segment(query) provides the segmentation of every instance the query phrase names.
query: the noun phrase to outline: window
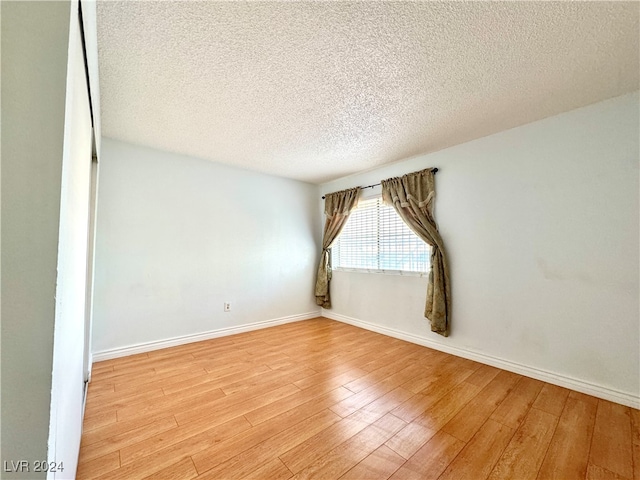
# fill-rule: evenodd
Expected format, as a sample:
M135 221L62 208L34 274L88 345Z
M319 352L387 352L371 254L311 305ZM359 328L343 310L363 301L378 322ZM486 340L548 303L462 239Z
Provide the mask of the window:
M431 250L429 246L412 232L392 207L383 204L380 196L372 199L362 200L351 214L343 230L330 250L333 269L369 271L380 273L425 273L429 271Z

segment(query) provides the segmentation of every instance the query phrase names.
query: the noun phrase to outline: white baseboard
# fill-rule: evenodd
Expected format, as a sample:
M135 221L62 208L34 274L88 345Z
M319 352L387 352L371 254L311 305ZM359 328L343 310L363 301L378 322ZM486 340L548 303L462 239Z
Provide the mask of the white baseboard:
M640 396L598 385L582 380L510 361L482 353L467 349L435 342L424 337L371 323L322 309L322 316L334 320L427 347L457 356L465 358L502 369L590 395L634 408L640 408Z
M92 361L97 362L151 351L220 337L261 329L283 324L316 318L321 316L320 311L294 315L238 326L219 329L206 332L139 344L92 353Z

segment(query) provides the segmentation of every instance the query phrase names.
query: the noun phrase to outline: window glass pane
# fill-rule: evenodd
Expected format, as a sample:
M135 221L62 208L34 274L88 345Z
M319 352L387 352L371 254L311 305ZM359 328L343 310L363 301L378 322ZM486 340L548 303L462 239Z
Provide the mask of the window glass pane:
M430 247L415 235L400 218L392 207L383 204L382 199L378 197L373 199L361 201L356 209L352 213L347 223L332 248L332 264L334 268L343 268L377 270L386 270L420 272L428 272L430 259Z

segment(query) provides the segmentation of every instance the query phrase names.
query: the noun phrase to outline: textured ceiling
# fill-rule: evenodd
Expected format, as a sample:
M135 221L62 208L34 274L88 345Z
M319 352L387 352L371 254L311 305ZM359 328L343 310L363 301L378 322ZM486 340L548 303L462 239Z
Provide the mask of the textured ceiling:
M423 153L427 153L639 89L639 3L603 2L351 2L245 2L99 1L98 6L98 32L103 136L305 181L319 183Z

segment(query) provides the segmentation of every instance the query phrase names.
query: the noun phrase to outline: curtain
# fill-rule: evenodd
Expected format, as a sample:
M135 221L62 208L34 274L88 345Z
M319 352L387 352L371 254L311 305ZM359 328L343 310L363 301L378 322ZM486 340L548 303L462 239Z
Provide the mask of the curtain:
M321 258L317 274L315 289L316 303L324 308L331 308L330 293L329 285L331 277L330 253L329 249L345 225L352 210L356 207L358 198L360 191L360 187L353 188L325 195L325 214L326 218L323 237Z
M401 218L416 234L420 238L432 247L431 261L425 310L425 317L431 321L431 330L446 337L449 332L451 308L451 300L449 270L442 239L433 216L433 202L435 194L435 174L431 168L399 177L382 180L382 196L385 203L393 206Z

